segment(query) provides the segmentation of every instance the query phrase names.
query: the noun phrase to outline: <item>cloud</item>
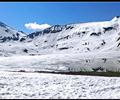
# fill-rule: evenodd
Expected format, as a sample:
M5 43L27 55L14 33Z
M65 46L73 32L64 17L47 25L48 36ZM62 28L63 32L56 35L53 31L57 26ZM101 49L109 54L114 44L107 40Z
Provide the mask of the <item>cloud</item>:
M48 24L38 24L35 22L33 23L27 23L24 25L27 29L36 30L43 30L51 26Z

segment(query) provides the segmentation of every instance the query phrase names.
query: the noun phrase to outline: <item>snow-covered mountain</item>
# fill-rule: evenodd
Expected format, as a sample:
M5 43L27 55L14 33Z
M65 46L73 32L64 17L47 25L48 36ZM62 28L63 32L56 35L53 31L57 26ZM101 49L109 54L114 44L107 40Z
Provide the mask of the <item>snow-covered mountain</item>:
M15 99L22 98L32 98L63 99L61 98L70 99L68 98L75 99L79 99L83 98L84 99L88 98L93 99L97 99L101 98L104 99L115 98L120 99L120 77L113 77L85 76L88 75L95 75L120 76L119 71L120 73L120 17L117 16L112 19L113 20L101 22L94 22L73 24L61 25L55 25L44 30L35 32L28 35L21 31L18 31L12 28L1 22L0 23L0 98L4 99L11 98ZM60 75L65 73L70 75ZM85 73L82 75L78 75L77 74ZM54 74L49 74L53 72ZM55 73L60 73L56 75ZM73 75L72 75L73 73L77 75Z
M100 51L104 51L113 49L115 50L119 49L120 41L120 17L118 16L117 16L112 19L113 20L101 22L77 23L79 24L58 25L55 25L42 31L38 31L31 34L27 36L27 41L32 42L39 48L38 50L39 52L39 49L42 50L44 49L44 51L47 50L51 50L52 52L56 52L61 51L59 52L74 53L79 53L96 51L96 52Z
M0 29L1 43L0 42L1 51L0 49L1 55L6 54L17 54L21 55L22 54L31 55L38 54L61 53L77 53L104 52L119 51L120 41L120 18L118 15L111 20L110 21L98 22L79 23L75 24L59 25L54 25L42 31L38 31L30 34L26 36L25 35L24 33L20 32L17 31L2 23L0 23ZM8 41L6 40L13 40L13 42L5 42L3 41Z
M0 42L4 42L14 40L12 41L17 41L18 40L22 37L26 36L27 35L23 32L22 31L18 31L5 24L2 22L0 22Z

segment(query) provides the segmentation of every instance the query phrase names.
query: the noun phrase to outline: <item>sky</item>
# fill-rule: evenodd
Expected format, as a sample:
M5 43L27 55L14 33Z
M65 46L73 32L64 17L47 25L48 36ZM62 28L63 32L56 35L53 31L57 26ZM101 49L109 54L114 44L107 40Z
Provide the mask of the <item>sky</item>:
M111 20L114 16L120 16L120 2L0 2L0 21L20 31L23 31L28 34L37 30L42 30L53 25L58 24L62 25L67 24L73 23L88 22L103 21L107 21Z

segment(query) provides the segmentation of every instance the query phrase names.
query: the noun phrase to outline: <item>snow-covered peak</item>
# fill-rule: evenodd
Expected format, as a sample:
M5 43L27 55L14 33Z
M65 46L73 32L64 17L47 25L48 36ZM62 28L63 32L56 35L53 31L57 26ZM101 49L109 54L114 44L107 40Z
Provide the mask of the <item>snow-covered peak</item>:
M2 22L0 22L0 27L5 27L3 28L9 27L7 25Z
M117 16L113 18L112 21L94 22L81 23L61 25L54 25L42 31L38 31L33 33L29 35L28 36L26 40L28 39L28 41L35 44L40 50L47 51L48 51L50 48L52 52L57 52L59 51L63 53L70 53L72 52L77 53L90 52L97 51L95 52L109 50L112 48L119 48L120 42L119 40L120 36L120 32L119 27L120 25L119 18L120 20L119 16Z
M111 21L113 22L118 21L120 20L120 16L115 16Z
M42 35L50 33L52 34L53 33L57 33L62 31L66 29L66 30L69 29L75 28L71 25L54 25L41 31L34 32L28 35L27 37L32 38L34 38L40 35Z
M8 45L8 48L5 53L5 55L7 51L8 53L13 52L19 52L19 54L28 54L32 55L37 54L58 53L84 53L89 52L87 53L93 52L91 53L95 52L112 51L112 50L119 51L120 49L120 25L119 16L117 16L113 18L112 21L95 22L81 23L72 24L60 25L54 25L46 29L32 33L26 36L25 35L24 33L19 31L19 32L3 24L0 24L3 26L0 26L0 39L2 42L10 40L20 40L17 44L11 43L11 46L9 46L9 41L7 45ZM4 48L4 44L1 44L3 48ZM21 38L17 37L20 36L21 36ZM19 35L17 34L18 32L19 34Z
M11 40L16 41L25 36L27 35L24 33L24 32L16 30L13 28L7 25L2 22L0 22L0 42L6 42L7 40L7 42Z

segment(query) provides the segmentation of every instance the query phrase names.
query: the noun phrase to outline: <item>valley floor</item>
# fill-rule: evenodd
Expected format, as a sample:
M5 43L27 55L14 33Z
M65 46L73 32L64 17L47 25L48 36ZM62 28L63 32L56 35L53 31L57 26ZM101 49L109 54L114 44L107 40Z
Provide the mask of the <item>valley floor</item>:
M55 55L50 54L52 55L31 56L22 56L4 57L0 57L0 99L52 99L120 99L120 77L109 77L97 76L77 75L68 75L62 74L42 73L35 73L35 71L43 70L54 70L65 71L71 68L74 68L73 71L77 70L79 69L81 63L81 69L84 65L89 70L91 70L93 65L95 66L100 65L105 67L112 70L119 70L120 60L120 58L115 59L118 54L114 54L115 57L110 58L112 57L105 58L107 57L106 55L102 56L84 55L68 55L63 54ZM101 58L96 61L90 59L88 58L96 59L96 57L97 57ZM25 70L25 72L12 72L15 71L19 71L21 70ZM83 59L85 60L81 60L81 58ZM114 66L109 66L112 65ZM71 66L70 68L68 67Z
M80 98L87 99L120 99L120 77L107 77L91 76L73 75L65 75L57 74L39 73L30 73L18 72L14 72L0 71L0 98L3 99L27 99L31 98L36 99L75 99L82 99Z

